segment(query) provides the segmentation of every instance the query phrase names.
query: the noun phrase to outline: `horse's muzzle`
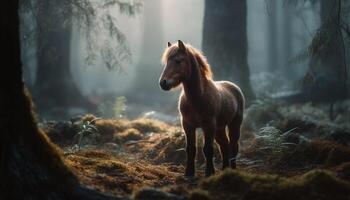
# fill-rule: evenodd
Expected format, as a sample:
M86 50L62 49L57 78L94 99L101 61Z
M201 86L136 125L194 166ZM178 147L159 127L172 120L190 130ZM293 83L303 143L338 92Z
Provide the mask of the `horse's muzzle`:
M161 80L159 84L160 84L161 89L166 90L164 91L169 91L172 87L172 82L174 81L164 79L162 80Z

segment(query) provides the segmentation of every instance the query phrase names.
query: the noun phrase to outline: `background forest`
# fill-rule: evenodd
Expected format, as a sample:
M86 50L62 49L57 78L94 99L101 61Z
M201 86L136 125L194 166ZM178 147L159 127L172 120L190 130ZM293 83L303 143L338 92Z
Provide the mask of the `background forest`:
M3 49L7 50L3 60L10 71L0 84L4 91L0 106L4 115L0 121L0 131L3 136L0 147L0 181L0 194L6 199L193 199L350 199L350 102L349 98L350 32L350 0L223 0L219 2L212 0L52 0L7 0L0 9L1 23L5 33ZM168 42L175 42L179 39L201 50L207 58L213 70L215 80L229 80L240 86L247 100L236 170L220 171L221 159L218 148L215 148L216 175L204 179L204 158L202 154L202 131L198 130L197 173L195 178L183 177L185 158L185 137L181 127L177 105L180 89L170 92L163 92L159 87L159 77L162 71L161 56Z
M254 1L230 2L219 4L209 1L172 1L166 2L153 0L146 3L135 1L128 3L121 3L117 1L94 2L82 1L63 3L27 1L21 8L21 26L22 56L24 64L24 77L26 84L32 91L40 117L50 119L65 118L91 111L101 110L101 115L112 115L103 111L106 104L114 104L116 97L126 96L128 106L125 115L134 118L152 110L177 116L176 104L178 93L165 93L159 90L158 79L162 69L160 58L167 41L183 40L203 50L214 70L215 80L226 79L234 81L244 88L245 95L253 101L254 97L279 96L284 93L300 90L322 91L320 101L326 101L324 96L339 84L345 84L347 72L346 68L349 30L347 23L349 21L347 1L342 2L340 7L329 1ZM320 97L312 97L306 94L302 102ZM345 94L344 89L339 89L341 93Z

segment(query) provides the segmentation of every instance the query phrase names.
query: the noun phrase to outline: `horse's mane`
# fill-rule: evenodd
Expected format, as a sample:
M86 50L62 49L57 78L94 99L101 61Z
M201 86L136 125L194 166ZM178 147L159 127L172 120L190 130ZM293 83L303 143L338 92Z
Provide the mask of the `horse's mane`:
M196 59L197 62L199 66L201 74L206 78L209 80L211 80L213 75L212 74L211 68L206 58L203 54L202 52L188 44L185 44L186 47L189 54L191 54L194 59ZM166 49L163 54L162 59L162 63L165 64L169 58L177 54L179 50L178 44L174 44Z

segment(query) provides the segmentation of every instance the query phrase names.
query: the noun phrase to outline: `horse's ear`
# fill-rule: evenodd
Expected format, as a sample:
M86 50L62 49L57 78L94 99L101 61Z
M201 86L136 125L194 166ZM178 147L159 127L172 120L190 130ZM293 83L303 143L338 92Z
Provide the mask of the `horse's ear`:
M168 47L172 46L172 45L169 41L167 44Z
M178 40L178 45L179 49L185 51L186 49L185 45L184 44L181 40Z

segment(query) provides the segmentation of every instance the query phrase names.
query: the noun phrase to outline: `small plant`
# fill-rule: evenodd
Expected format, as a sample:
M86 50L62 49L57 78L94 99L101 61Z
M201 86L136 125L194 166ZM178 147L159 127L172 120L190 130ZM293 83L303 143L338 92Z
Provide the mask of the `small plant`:
M260 129L256 138L256 139L260 144L258 148L260 152L265 152L269 154L273 157L278 157L284 153L284 152L289 150L291 147L297 145L293 143L286 142L284 136L294 131L296 129L292 129L284 133L283 133L278 129L272 126L268 126Z
M90 121L86 121L82 122L82 123L79 128L80 130L77 134L79 138L78 142L77 146L76 144L78 151L81 147L81 145L84 138L85 137L89 135L100 135L99 131L96 126L95 123L100 118L96 118Z

